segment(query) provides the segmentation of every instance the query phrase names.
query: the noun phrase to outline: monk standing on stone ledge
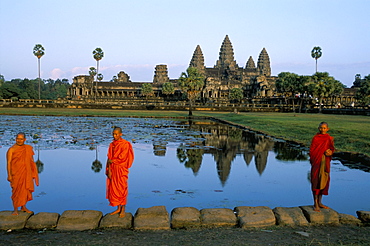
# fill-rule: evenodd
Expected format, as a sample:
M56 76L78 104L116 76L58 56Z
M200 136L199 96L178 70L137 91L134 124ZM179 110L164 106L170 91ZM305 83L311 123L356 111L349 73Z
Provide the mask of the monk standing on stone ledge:
M26 208L26 203L32 199L32 193L34 190L34 181L37 186L39 185L38 173L36 165L33 159L34 152L32 146L25 144L26 138L24 133L18 133L16 137L16 144L10 147L7 153L7 169L8 177L7 179L10 183L12 190L12 194L11 198L13 203L14 211L11 215L18 215L18 207L21 207L21 211L31 213L33 212Z
M313 137L309 153L310 157L311 169L311 186L313 194L314 202L314 211L320 212L320 208L328 209L328 207L322 204L322 195L328 195L330 176L330 162L332 158L334 151L334 138L330 136L327 132L329 130L328 123L324 122L321 122L318 128L319 132Z
M116 127L113 131L113 142L109 146L108 153L108 157L106 167L107 183L107 187L106 196L109 201L109 206L117 206L117 210L111 213L111 215L118 214L121 218L125 216L125 206L127 202L128 188L128 182L127 184L129 169L133 162L134 158L134 154L133 149L131 143L123 139L122 138L122 128Z

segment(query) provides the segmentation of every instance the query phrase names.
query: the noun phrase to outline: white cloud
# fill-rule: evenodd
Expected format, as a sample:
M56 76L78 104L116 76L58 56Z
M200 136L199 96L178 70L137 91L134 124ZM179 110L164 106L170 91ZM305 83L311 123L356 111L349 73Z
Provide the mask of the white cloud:
M58 68L53 69L50 73L50 78L54 79L55 80L59 78L62 78L64 76L65 72Z

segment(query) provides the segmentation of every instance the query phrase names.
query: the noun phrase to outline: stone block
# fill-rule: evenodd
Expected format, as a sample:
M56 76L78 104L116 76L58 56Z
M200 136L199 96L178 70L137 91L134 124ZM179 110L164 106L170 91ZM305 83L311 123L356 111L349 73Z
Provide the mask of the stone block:
M226 208L215 208L211 209L204 209L200 210L201 222L201 226L204 227L235 227L237 224L237 219L233 211L233 210Z
M299 207L277 207L273 209L273 212L275 216L277 225L298 226L308 226L309 224L302 211Z
M101 220L102 216L102 212L93 210L68 210L63 212L59 219L57 227L57 230L68 230L66 231L74 230L81 231L85 230L89 230L98 228L100 220Z
M251 206L239 206L234 209L237 215L238 220L240 228L256 228L272 226L276 224L276 220L273 212L269 207L265 206L249 207Z
M193 207L180 207L178 208L174 208L171 213L171 226L173 229L188 228L195 228L200 227L201 223L200 222L200 211L197 209Z
M356 211L356 213L359 219L364 223L370 223L370 211Z
M139 230L169 230L170 228L169 215L165 207L166 206L152 206L154 207L146 208L138 208L135 214L134 219L134 229Z
M58 220L60 215L57 213L53 213L41 212L37 214L32 216L28 219L26 224L25 227L29 229L37 229L35 230L41 229L45 229L43 228L49 229L56 228Z
M19 214L17 215L12 215L13 211L0 211L0 230L7 230L12 229L10 230L22 229L24 228L27 221L32 214L33 216L33 213L27 213L22 211L18 211Z
M357 218L355 216L341 213L339 213L339 220L340 224L351 225L360 225L362 221Z
M101 228L114 228L131 229L132 227L133 219L133 215L130 213L125 212L125 217L121 218L120 219L119 214L109 215L111 214L106 214L102 219L99 226Z
M315 225L326 224L339 225L339 214L335 211L332 209L321 209L321 212L317 212L313 210L313 206L312 205L310 206L300 206L306 218L311 224Z

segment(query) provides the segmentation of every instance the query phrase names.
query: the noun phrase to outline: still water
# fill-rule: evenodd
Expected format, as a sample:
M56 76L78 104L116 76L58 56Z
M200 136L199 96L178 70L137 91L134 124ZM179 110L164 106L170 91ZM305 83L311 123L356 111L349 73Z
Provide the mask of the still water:
M112 127L117 126L123 127L124 138L132 142L135 154L135 159L129 175L129 191L127 211L133 213L140 207L163 205L170 211L176 207L192 206L198 208L233 208L237 206L248 206L291 207L312 204L309 177L310 165L307 156L306 150L269 137L210 121L193 121L177 120L100 117L0 116L0 211L12 209L10 186L6 179L6 151L14 142L15 133L22 131L27 134L27 143L33 145L35 152L34 160L38 162L40 185L33 194L35 199L28 203L28 207L35 212L56 212L61 213L66 210L94 209L106 213L113 210L105 198L105 179L104 169L108 145L112 139L111 135ZM343 164L338 160L332 160L330 196L324 196L323 202L338 212L355 215L357 210L370 210L370 196L365 191L370 190L370 168L356 164Z

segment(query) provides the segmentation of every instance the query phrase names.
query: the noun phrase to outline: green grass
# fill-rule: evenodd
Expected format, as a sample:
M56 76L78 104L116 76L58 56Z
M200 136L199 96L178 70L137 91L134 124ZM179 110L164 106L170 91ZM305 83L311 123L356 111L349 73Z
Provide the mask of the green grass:
M364 116L339 115L323 114L305 114L283 113L240 113L238 114L226 112L193 111L194 116L214 117L220 119L245 126L253 130L259 131L278 138L298 142L308 147L313 136L317 131L318 124L323 121L328 122L330 130L329 132L335 139L335 146L338 151L358 152L370 156L370 116ZM38 108L0 108L0 114L33 115L53 115L76 116L108 116L131 117L187 117L188 111L168 111L134 110L115 110L93 109L60 109Z
M304 114L282 113L242 113L238 114L226 113L212 113L212 116L221 119L236 123L267 134L275 137L298 142L308 147L314 134L317 133L318 124L323 121L328 122L330 130L329 132L335 139L335 146L338 151L358 152L370 156L370 117L366 116L339 115L325 114Z

